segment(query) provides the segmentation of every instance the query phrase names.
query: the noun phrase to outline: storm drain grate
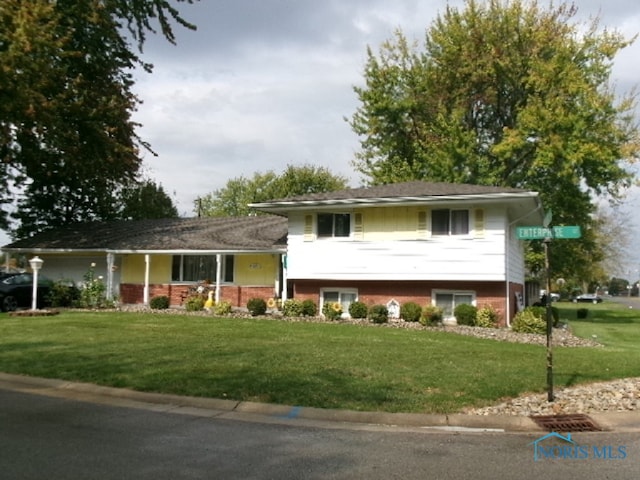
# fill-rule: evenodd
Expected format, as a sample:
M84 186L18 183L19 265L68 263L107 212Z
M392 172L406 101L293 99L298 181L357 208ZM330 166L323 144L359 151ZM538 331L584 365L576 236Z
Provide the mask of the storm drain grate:
M547 431L564 432L585 432L602 431L602 428L597 425L591 418L584 414L565 414L561 415L535 416L530 417L538 426Z

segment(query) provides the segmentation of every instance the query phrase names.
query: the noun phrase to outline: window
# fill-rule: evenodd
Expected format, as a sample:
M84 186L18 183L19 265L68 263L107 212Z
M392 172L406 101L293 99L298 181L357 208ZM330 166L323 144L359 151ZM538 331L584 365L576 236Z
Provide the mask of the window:
M444 318L450 318L454 317L454 313L455 307L461 304L468 304L473 305L475 301L475 296L473 292L436 292L434 297L436 306L442 308Z
M465 235L469 233L469 210L464 210L437 209L432 211L432 235Z
M321 299L320 312L326 302L336 302L341 304L343 314L348 314L350 304L357 300L357 289L325 289L321 291Z
M172 281L177 282L183 281L188 282L210 281L212 283L216 281L216 272L217 264L216 255L174 255L172 266ZM222 255L222 267L221 274L223 282L233 283L234 259L233 255Z
M339 214L335 213L319 213L317 216L317 233L318 237L349 237L351 228L351 215L347 213Z

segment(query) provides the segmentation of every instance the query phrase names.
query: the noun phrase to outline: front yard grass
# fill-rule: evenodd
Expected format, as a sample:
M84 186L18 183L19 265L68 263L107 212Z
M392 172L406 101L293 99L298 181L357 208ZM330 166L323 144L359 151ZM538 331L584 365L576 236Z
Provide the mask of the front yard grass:
M495 403L504 397L514 397L527 392L543 392L546 386L546 349L540 346L499 342L438 331L367 327L336 323L290 322L257 318L221 318L167 314L114 312L84 312L68 311L52 317L14 317L0 313L0 371L156 392L325 408L396 412L449 413ZM606 348L554 348L555 388L579 383L640 376L640 317L605 303L596 307L585 321L569 321L577 334L588 337L596 334ZM575 306L559 304L562 318L575 319Z

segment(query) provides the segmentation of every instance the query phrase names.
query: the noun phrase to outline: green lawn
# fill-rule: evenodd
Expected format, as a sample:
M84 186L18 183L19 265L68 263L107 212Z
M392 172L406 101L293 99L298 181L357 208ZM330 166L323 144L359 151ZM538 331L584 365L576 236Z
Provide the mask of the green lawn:
M505 397L513 397L526 392L543 392L546 386L545 347L505 343L440 332L366 327L334 323L301 323L262 319L239 319L165 314L65 312L53 317L14 317L0 313L0 371L158 392L317 407L375 411L439 413L458 411L466 407L487 405ZM640 376L640 319L636 313L610 304L588 306L591 315L584 321L574 321L576 305L558 304L562 315L579 335L589 337L596 334L606 348L554 348L555 388L576 383Z

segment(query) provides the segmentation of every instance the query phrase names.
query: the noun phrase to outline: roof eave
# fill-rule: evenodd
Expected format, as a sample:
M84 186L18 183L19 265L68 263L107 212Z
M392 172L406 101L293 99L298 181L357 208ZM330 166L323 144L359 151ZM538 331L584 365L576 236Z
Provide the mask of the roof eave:
M371 198L358 198L336 199L292 201L253 203L248 206L261 211L281 214L293 210L301 210L333 207L360 206L394 205L399 206L430 203L430 204L477 201L490 202L529 199L534 199L538 197L538 192L528 192L516 193L511 192L507 193L475 194L451 195L415 196Z

